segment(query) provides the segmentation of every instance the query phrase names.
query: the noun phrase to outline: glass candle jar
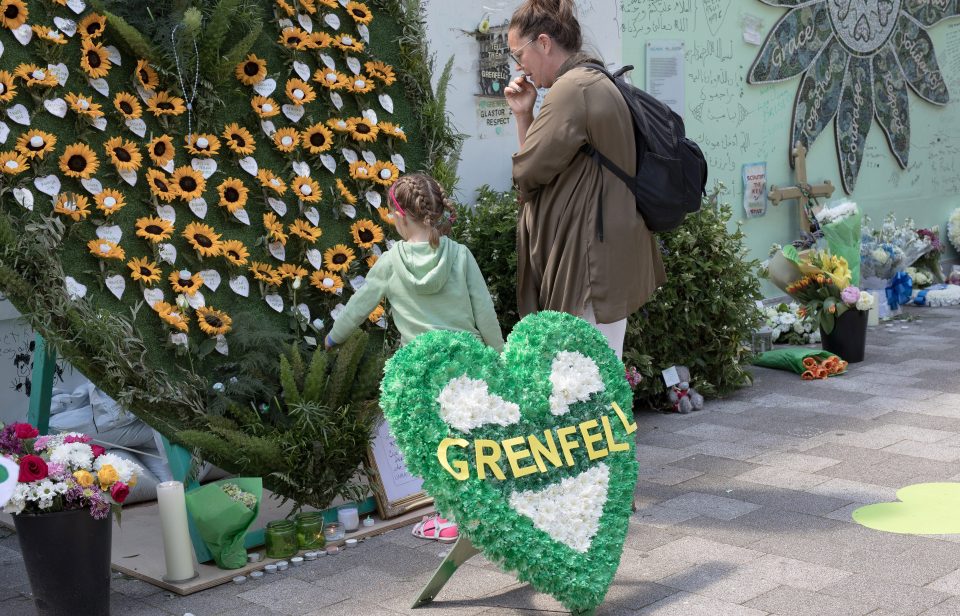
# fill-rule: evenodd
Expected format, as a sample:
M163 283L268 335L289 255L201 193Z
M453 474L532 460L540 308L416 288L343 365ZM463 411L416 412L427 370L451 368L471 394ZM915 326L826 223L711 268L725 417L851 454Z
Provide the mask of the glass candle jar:
M359 516L358 507L351 505L347 505L338 508L337 514L339 523L342 524L346 532L353 532L359 529Z
M343 525L337 522L332 522L325 527L324 531L324 535L327 542L338 541L343 540L345 536L345 531Z
M266 554L268 558L287 558L296 554L298 550L298 546L296 528L294 522L287 520L278 520L267 523L265 531Z
M324 521L321 512L302 512L295 515L296 532L299 549L304 550L313 550L323 548L326 542L323 531Z

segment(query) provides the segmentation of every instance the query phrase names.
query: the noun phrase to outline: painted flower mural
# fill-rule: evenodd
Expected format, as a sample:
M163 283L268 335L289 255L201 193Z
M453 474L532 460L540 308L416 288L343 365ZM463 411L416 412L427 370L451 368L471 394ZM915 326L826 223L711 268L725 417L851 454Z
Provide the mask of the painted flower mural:
M791 144L798 142L809 148L834 117L837 149L844 191L851 193L855 187L867 138L874 116L882 129L892 152L901 167L906 168L909 159L910 131L908 87L924 100L937 105L945 105L950 97L937 61L933 44L926 30L944 20L960 15L960 0L760 0L766 4L791 9L775 25L750 70L748 82L752 84L777 83L803 74L795 104L791 132Z

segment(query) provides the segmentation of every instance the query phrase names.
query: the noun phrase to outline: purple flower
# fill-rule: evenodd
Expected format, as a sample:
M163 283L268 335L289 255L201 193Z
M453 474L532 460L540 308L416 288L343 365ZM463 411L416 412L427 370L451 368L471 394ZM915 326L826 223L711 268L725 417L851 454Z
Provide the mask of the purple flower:
M47 464L49 476L53 478L53 479L62 480L66 479L69 475L65 465L61 463L49 462Z
M34 443L33 447L35 451L39 451L44 450L52 437L48 435L44 435L37 438Z
M4 427L0 432L0 453L11 455L18 455L24 453L21 441L16 434L16 428L15 424L11 424Z
M842 301L846 304L856 304L859 298L860 291L857 287L849 286L841 291L841 297Z

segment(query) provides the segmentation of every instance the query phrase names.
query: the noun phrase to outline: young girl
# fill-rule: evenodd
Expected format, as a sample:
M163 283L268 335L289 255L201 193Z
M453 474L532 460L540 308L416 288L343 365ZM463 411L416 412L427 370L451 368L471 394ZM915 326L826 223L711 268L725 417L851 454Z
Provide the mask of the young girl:
M328 349L344 341L386 297L391 306L393 319L401 335L401 344L406 344L421 333L432 330L467 331L498 351L502 349L504 342L491 297L479 267L469 249L447 237L456 211L435 179L423 174L412 174L400 178L388 191L388 198L397 230L402 239L378 259L367 275L365 285L351 297L326 338L325 345ZM446 542L456 541L458 534L456 524L432 515L414 526L414 535Z

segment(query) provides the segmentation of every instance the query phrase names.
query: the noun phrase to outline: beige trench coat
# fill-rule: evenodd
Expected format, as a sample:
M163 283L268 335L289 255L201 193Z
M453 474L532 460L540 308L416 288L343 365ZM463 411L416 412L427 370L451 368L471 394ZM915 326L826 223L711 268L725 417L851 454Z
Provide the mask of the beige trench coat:
M636 168L636 151L629 111L616 86L601 72L580 67L563 71L583 58L572 58L560 71L526 137L523 147L513 157L513 176L523 202L518 229L518 303L521 316L542 310L556 310L582 316L586 303L591 301L598 323L613 323L637 311L666 279L657 243L636 210L634 196L620 179L577 150L588 142L629 173ZM598 210L602 206L603 242L598 235Z

